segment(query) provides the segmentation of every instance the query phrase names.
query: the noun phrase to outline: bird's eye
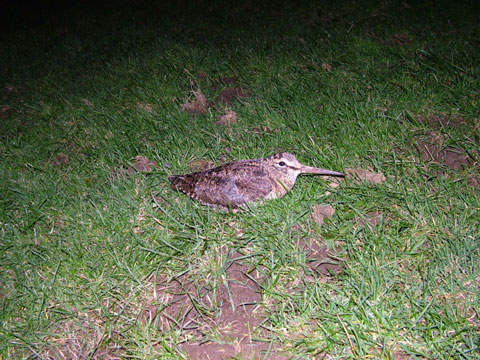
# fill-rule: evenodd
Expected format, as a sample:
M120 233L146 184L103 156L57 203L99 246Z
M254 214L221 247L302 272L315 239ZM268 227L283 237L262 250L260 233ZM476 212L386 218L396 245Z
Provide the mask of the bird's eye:
M283 167L284 165L285 167L286 163L282 161L278 163L278 165Z

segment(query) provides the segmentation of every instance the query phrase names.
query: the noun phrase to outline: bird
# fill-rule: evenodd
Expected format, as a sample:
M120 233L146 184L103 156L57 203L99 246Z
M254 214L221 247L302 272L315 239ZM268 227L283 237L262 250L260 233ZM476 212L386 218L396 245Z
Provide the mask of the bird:
M280 152L264 158L240 160L224 164L214 168L182 175L173 175L168 177L172 188L182 192L204 205L217 209L236 212L238 208L249 203L260 203L266 200L281 198L294 187L297 177L302 174L311 174L341 177L345 177L344 173L304 165L299 162L294 155L288 152Z

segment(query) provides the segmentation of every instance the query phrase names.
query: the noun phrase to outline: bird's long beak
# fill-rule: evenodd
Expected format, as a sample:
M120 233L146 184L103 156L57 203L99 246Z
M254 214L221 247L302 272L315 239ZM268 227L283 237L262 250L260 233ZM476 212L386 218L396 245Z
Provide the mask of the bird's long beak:
M317 168L303 165L299 168L300 172L300 173L321 175L332 176L345 177L345 174L343 173L325 169Z

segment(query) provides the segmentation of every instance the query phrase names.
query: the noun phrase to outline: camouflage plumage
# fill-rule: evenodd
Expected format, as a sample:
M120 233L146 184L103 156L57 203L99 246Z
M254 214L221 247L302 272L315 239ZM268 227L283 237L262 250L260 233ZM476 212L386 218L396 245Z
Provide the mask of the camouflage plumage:
M215 168L183 175L170 176L169 179L174 189L181 191L203 204L224 210L235 209L242 204L283 197L294 186L297 176L303 173L337 176L345 176L342 173L305 166L299 163L293 154L283 152L261 159L241 160L219 166Z

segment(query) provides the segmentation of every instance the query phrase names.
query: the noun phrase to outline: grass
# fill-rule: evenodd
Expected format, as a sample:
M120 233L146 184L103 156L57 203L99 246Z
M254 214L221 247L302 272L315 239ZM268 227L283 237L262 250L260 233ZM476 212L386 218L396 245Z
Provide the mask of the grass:
M185 345L199 340L198 334L174 326L167 331L158 325L159 314L147 319L146 310L164 306L157 289L172 280L186 278L209 289L214 299L228 275L228 256L235 252L255 272L262 297L258 309L263 321L251 334L292 358L480 359L479 313L480 303L480 208L478 195L479 113L478 6L473 2L407 3L363 1L356 3L281 5L206 3L178 6L141 3L65 5L52 12L45 9L7 9L1 38L0 67L0 158L0 302L1 306L0 353L1 359L185 358ZM167 175L189 171L189 164L196 160L233 160L266 156L280 150L290 151L306 164L338 170L356 168L382 173L386 179L378 185L350 178L333 190L321 179L303 176L288 196L235 214L217 213L168 188ZM217 96L222 86L217 79L233 75L250 96L233 105L239 121L230 127L214 125L221 111L211 107L202 117L180 112L180 106L199 87L209 100ZM333 276L321 276L310 268L308 255L297 245L298 237L310 238L337 252L343 271ZM421 155L428 139L441 140L441 149L467 154L472 161L460 168L447 167L438 148L430 157ZM333 205L336 214L319 227L309 216L315 204ZM139 154L159 164L153 171L124 173ZM235 342L208 326L201 335L217 344ZM219 318L220 304L198 304L208 319ZM431 115L449 120L450 124L429 123ZM367 220L375 211L378 215L374 223ZM244 358L263 358L258 353Z

